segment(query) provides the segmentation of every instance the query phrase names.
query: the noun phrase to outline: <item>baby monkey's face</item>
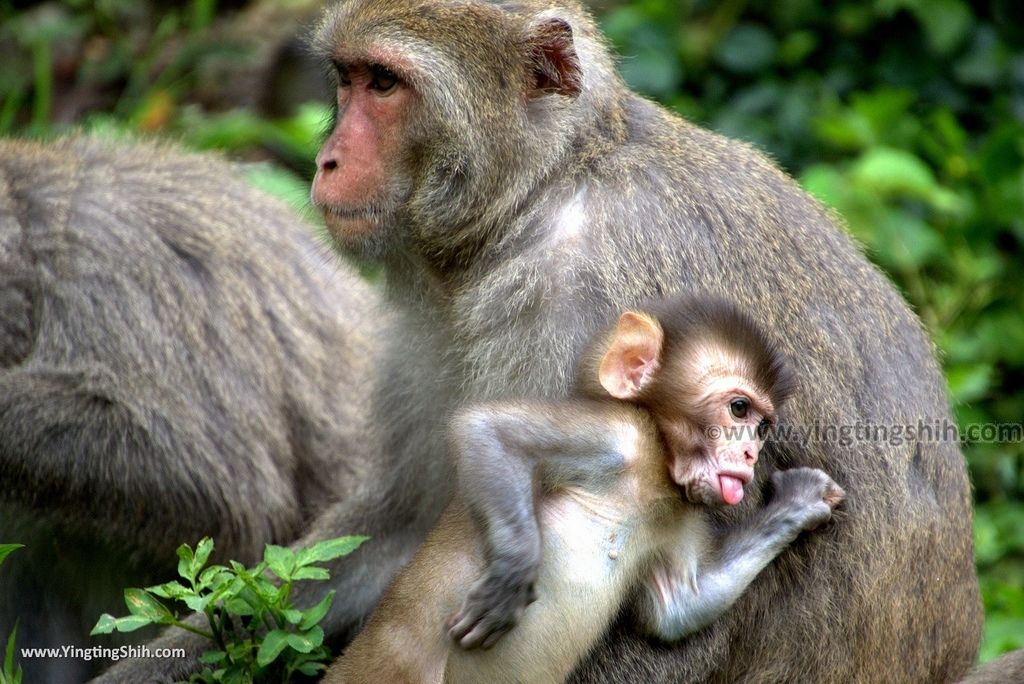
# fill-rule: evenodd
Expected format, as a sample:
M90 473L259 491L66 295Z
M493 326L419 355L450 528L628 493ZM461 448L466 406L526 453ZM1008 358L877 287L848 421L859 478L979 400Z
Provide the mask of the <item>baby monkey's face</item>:
M742 377L721 376L704 383L703 392L689 394L698 401L684 401L675 406L650 408L664 439L668 457L668 466L671 477L684 491L689 501L709 505L736 505L742 500L745 486L753 479L754 468L767 433L775 419L771 404L764 393L756 391Z
M789 394L787 366L751 320L727 305L688 300L662 318L674 322L673 315L683 322L666 328L657 317L644 312L628 311L621 316L615 329L605 339L597 374L601 389L613 398L629 401L646 409L657 423L667 451L669 474L691 502L709 505L734 505L742 502L745 487L753 478L755 466L769 428L774 424L777 406Z

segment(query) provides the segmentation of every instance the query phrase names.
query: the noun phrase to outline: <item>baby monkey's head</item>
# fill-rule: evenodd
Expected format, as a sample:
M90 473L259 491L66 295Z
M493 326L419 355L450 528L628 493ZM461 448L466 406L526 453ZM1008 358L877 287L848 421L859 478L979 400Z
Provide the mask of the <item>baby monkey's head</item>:
M665 440L669 472L691 502L711 505L736 504L742 501L744 486L751 481L759 452L783 402L794 390L793 374L783 355L752 318L722 299L678 297L623 313L614 327L598 336L582 360L577 378L580 389L585 395L629 401L648 410Z

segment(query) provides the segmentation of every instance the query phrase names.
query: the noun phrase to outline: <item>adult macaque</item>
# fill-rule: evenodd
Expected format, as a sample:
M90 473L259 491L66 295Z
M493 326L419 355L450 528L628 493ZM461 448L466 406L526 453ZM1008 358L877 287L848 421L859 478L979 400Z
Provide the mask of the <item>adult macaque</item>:
M616 313L676 291L743 301L795 363L801 388L787 404L788 423L802 426L901 425L951 420L943 381L921 325L885 277L870 265L823 208L758 152L688 123L626 89L591 18L574 0L497 2L481 0L348 0L326 10L315 43L337 78L337 120L321 151L312 195L340 246L382 264L390 299L403 310L405 329L387 336L382 384L372 410L386 440L375 473L387 472L318 518L307 538L360 531L374 540L332 569L336 600L325 627L338 643L353 637L387 583L434 524L450 495L451 471L439 429L459 404L512 398L561 399L570 391L573 362L586 340ZM824 469L847 490L849 505L842 526L795 544L765 569L730 612L671 648L655 647L626 620L617 623L573 675L573 681L949 681L961 676L974 660L983 620L973 559L969 482L958 443L936 439L911 442L809 440L762 452L765 471L801 466ZM709 514L716 531L760 511L765 478L757 473L740 503ZM119 666L147 674L161 663Z
M123 588L148 584L173 574L176 546L211 535L221 558L258 559L266 542L291 542L313 514L350 493L373 466L363 460L369 433L362 403L351 398L369 394L374 342L380 326L374 293L351 271L330 262L307 223L239 178L238 168L211 157L180 153L152 144L117 144L82 138L48 143L0 141L0 541L27 545L0 568L0 634L4 640L18 618L18 648L108 645L87 637L101 612L123 610ZM82 682L104 662L67 658L21 660L28 682Z
M567 401L508 401L470 407L457 413L452 430L459 481L456 499L412 562L402 571L361 633L324 680L341 684L387 682L561 682L600 637L627 597L634 596L633 612L645 633L673 642L707 624L729 608L759 571L802 531L824 523L844 494L822 471L805 468L776 472L772 502L729 533L714 552L703 506L735 505L741 500L767 432L791 387L788 366L751 320L725 303L687 299L625 313L583 356L574 392ZM443 623L480 576L446 633ZM464 647L489 647L487 652L463 653L451 640Z

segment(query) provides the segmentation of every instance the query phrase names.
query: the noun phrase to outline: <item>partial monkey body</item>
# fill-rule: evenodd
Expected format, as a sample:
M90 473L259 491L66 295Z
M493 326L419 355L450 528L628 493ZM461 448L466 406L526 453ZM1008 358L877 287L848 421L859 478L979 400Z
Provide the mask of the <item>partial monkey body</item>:
M561 682L604 633L612 619L628 604L644 632L666 641L676 640L710 623L732 605L761 570L802 531L824 523L844 493L823 471L803 468L773 473L774 498L759 512L713 541L704 506L738 504L778 405L787 397L788 372L750 320L729 305L684 299L661 305L684 316L627 311L613 331L599 337L582 362L578 396L568 401L508 401L470 406L457 414L451 430L460 491L418 553L390 587L367 626L329 672L324 682ZM707 349L717 351L708 365Z

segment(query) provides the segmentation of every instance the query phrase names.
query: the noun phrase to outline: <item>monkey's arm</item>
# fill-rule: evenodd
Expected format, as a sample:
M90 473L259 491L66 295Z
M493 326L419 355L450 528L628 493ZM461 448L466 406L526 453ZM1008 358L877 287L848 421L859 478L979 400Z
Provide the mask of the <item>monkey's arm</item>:
M680 535L681 543L671 551L666 562L657 566L644 585L638 610L642 624L652 634L667 641L677 640L711 623L732 606L753 580L774 558L804 530L812 529L829 520L833 508L842 500L844 493L824 472L807 467L773 473L772 481L775 494L770 504L727 535L715 560L702 566L699 559L700 549L694 547L703 545L704 535L684 526Z
M464 647L490 646L517 622L523 610L533 599L533 586L539 566L541 539L533 501L543 491L574 484L596 492L620 473L628 450L637 448L636 413L619 405L579 401L493 404L473 406L458 413L453 421L451 435L458 474L459 493L483 532L486 566L485 574L472 588L462 608L449 622L451 636Z

